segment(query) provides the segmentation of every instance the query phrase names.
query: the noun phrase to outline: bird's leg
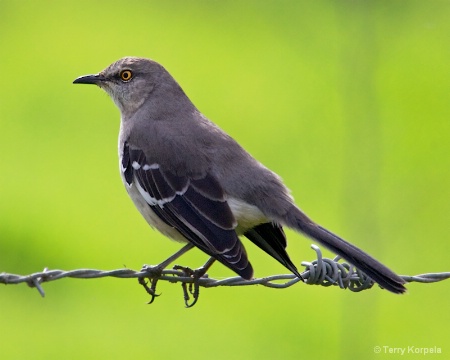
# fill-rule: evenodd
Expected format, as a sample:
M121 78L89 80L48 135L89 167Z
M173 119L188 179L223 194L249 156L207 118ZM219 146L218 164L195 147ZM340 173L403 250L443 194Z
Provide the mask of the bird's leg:
M174 265L174 270L180 270L187 276L193 278L193 282L189 283L189 288L186 282L182 282L182 286L183 290L185 303L186 307L191 307L195 305L199 297L199 279L204 276L208 270L212 265L215 261L215 258L211 257L204 265L197 269L193 270L188 267L184 267L179 265ZM192 303L189 303L190 298L189 293L193 298Z
M159 294L156 294L156 286L160 276L161 276L162 272L167 266L178 258L185 253L194 247L194 244L188 243L182 248L164 261L159 264L154 266L144 265L141 270L141 272L145 272L149 274L148 278L150 281L150 288L144 278L138 278L139 283L144 287L147 293L151 295L151 300L147 303L150 304L154 301L155 297L159 296Z

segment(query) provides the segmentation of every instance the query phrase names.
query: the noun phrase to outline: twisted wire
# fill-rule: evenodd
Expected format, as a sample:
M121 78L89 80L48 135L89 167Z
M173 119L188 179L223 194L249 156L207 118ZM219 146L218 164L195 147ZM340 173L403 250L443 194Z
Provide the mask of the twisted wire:
M165 269L158 275L150 274L144 269L137 271L129 269L103 270L92 269L60 270L50 270L46 268L41 272L25 275L12 274L4 272L0 273L0 282L6 285L24 283L36 288L42 296L46 296L41 283L67 278L90 279L106 277L125 278L135 278L142 279L147 278L159 281L167 281L173 283L191 284L197 281L198 286L208 288L222 286L241 286L260 285L272 288L286 288L303 281L292 274L281 274L247 280L237 276L223 279L214 279L207 276L196 279L179 270ZM372 288L374 284L373 280L350 264L341 261L338 256L333 259L323 258L321 250L315 245L310 246L316 253L317 259L311 262L304 262L300 264L306 268L301 274L305 283L309 285L334 286L356 292ZM428 283L440 281L450 278L450 271L441 273L429 273L412 276L404 275L400 276L407 282L413 282Z

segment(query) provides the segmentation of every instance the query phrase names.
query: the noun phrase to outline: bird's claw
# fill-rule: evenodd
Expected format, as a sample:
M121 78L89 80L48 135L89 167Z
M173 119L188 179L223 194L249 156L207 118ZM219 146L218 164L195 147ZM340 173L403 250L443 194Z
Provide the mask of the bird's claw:
M199 285L199 281L201 277L205 276L206 270L208 270L203 267L194 270L188 267L181 266L176 264L173 268L175 270L181 271L185 277L189 277L194 280L188 284L182 281L182 287L184 296L185 306L188 308L193 307L197 303L199 296L199 291L200 287ZM192 296L193 300L190 302Z
M156 286L159 279L159 277L162 273L162 269L158 266L154 266L144 265L141 270L141 272L145 272L149 274L148 278L150 282L150 286L149 287L147 282L144 277L138 278L138 280L139 284L143 286L148 294L152 296L148 304L152 304L156 297L160 296L162 294L157 294L156 291Z

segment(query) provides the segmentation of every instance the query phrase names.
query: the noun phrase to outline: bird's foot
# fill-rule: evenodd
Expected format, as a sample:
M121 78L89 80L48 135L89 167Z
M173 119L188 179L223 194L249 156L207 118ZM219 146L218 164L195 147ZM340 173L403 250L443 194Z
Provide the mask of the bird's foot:
M153 303L154 299L162 294L156 294L156 286L160 276L161 276L163 269L159 265L155 266L144 265L141 269L141 272L145 272L148 273L148 278L150 282L150 286L148 286L148 284L144 277L142 277L138 278L138 280L139 284L143 286L145 289L147 293L151 295L151 300L147 303L149 304Z
M181 271L185 277L188 277L193 279L191 283L182 282L182 286L184 297L185 304L188 309L193 306L197 303L199 296L199 287L200 289L199 282L200 278L207 277L206 272L208 269L208 267L203 266L197 269L190 269L192 268L176 265L172 268L175 270ZM192 296L193 300L190 302Z

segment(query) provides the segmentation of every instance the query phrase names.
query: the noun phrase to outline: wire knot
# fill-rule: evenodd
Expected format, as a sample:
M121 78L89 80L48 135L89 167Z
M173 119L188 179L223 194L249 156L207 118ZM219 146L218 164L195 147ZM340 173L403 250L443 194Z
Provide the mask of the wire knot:
M311 247L317 254L317 260L310 262L305 261L300 264L306 268L305 271L301 274L304 279L306 284L311 285L318 285L327 287L333 285L338 286L342 289L348 289L354 292L358 292L364 290L369 289L374 285L374 281L361 271L353 266L346 263L339 263L342 257L337 256L333 259L323 258L322 254L318 246L313 244Z

